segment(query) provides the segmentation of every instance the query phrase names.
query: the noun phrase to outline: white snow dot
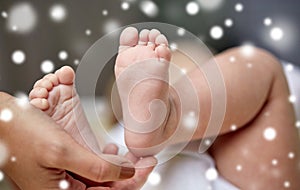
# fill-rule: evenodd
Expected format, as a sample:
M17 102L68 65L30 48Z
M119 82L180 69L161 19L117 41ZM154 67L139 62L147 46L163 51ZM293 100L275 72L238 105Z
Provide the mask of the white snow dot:
M268 141L271 141L275 139L277 134L276 130L274 128L270 127L269 127L265 129L263 134L265 139Z
M69 183L67 180L61 180L59 183L59 188L63 190L66 189L68 189L70 184Z
M121 7L122 10L128 10L130 8L130 4L127 2L122 2Z
M295 153L293 152L289 152L288 154L288 158L293 159L295 157Z
M229 18L227 18L224 22L225 26L228 27L229 27L233 26L233 20Z
M185 68L181 68L181 72L184 74L188 73L187 72L187 70ZM184 119L184 123L186 122ZM183 125L187 126L185 124Z
M109 33L115 30L120 27L120 24L118 20L112 19L107 20L104 24L103 29L105 33Z
M3 181L4 178L4 174L1 170L0 172L0 182Z
M161 176L160 174L156 172L152 172L148 177L147 181L150 185L155 186L159 185L161 181Z
M65 51L63 50L59 52L58 55L59 59L62 60L66 60L68 57L68 53Z
M204 141L204 142L206 146L212 145L211 144L211 140L207 139Z
M242 12L244 8L243 4L239 3L238 2L235 6L235 10L238 12Z
M210 181L216 180L218 177L218 173L216 169L214 168L209 168L205 173L206 179Z
M140 4L140 6L139 6L142 12L147 16L152 18L157 16L159 11L158 7L153 1L149 0L144 0L146 1L141 1Z
M37 14L34 8L30 3L26 2L21 2L12 6L8 13L9 16L6 23L6 26L8 30L12 30L19 33L27 33L32 31L36 25L38 18L37 19Z
M29 101L28 95L26 93L22 92L17 92L13 95L17 98L17 103L18 105L23 107L24 106L28 105Z
M289 98L289 102L294 103L295 103L297 99L295 95L290 95Z
M28 99L28 96L25 92L19 91L14 94L14 95L16 98L23 99Z
M192 112L188 113L188 114L184 116L183 121L184 128L185 127L188 129L195 129L197 126L197 119L194 112ZM186 69L185 72L186 74Z
M271 162L273 166L276 166L278 164L278 160L277 159L273 159Z
M92 32L91 31L90 29L86 29L85 32L86 35L89 36L90 36Z
M53 71L55 67L54 68L54 63L52 61L48 60L44 60L41 64L40 68L43 73L46 74L52 72L53 72Z
M8 122L13 118L13 114L11 110L9 109L3 109L0 114L0 120L5 121L3 122Z
M229 61L231 62L235 62L236 60L236 58L234 56L230 56Z
M271 18L268 17L264 19L264 23L266 26L270 26L272 23L272 22Z
M171 44L170 42L170 49L173 51L177 50L178 46L176 43L172 42Z
M213 11L219 9L225 1L223 0L196 0L200 3L200 7L204 9L205 10L209 11Z
M237 127L234 123L233 125L230 126L232 127L230 127L232 131L234 131L238 128Z
M6 163L8 156L9 153L8 152L7 146L0 141L0 167L1 167Z
M12 156L11 158L11 162L16 162L16 160L17 160L15 156Z
M300 128L300 121L296 121L295 126L298 128Z
M17 50L13 52L12 57L11 57L13 62L18 65L21 64L25 61L26 57L25 53L24 52L20 50Z
M289 188L290 186L290 182L289 181L285 181L283 185L284 185L285 188Z
M254 53L254 46L251 44L246 44L242 46L241 50L243 55L248 57L253 55Z
M105 8L103 11L102 9L102 14L103 16L107 16L108 14L108 12Z
M188 2L186 6L186 12L190 15L196 15L199 11L200 7L199 9L199 4L197 2L193 1L189 2Z
M7 18L8 16L7 12L3 11L2 10L1 14L3 18Z
M14 25L11 27L12 31L17 31L18 29L19 28L15 25Z
M223 33L224 33L222 28L219 26L213 26L210 30L210 35L212 38L217 40L223 37Z
M185 33L185 29L184 28L180 28L177 30L177 34L180 36L183 36Z
M278 41L282 39L284 34L281 28L277 27L273 27L275 28L272 28L270 32L270 36L274 41Z
M286 67L285 65L286 71L290 72L294 70L294 66L293 65L289 63L288 65L287 63Z
M242 166L241 165L237 165L236 168L237 171L241 171L242 170Z
M59 4L55 5L53 5L50 9L50 11L49 11L51 19L55 22L61 22L65 20L67 13L67 12L64 6Z
M74 62L75 65L77 65L81 62L77 59L75 59Z

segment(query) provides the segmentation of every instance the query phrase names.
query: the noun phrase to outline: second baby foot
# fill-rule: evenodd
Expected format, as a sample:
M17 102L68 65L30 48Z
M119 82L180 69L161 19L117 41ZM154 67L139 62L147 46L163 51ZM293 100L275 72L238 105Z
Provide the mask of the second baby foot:
M29 96L31 104L38 108L46 113L55 120L57 124L63 127L77 142L86 147L93 150L98 149L96 141L92 133L88 137L89 143L89 147L82 137L78 128L79 125L81 129L88 130L90 126L85 116L82 106L81 106L79 97L74 87L74 82L75 74L72 68L67 66L64 66L53 74L49 74L44 77L36 82Z

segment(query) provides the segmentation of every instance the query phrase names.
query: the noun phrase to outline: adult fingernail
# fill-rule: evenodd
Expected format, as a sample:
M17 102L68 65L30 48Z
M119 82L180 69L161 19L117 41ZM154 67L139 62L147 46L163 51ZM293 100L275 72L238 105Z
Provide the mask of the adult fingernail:
M135 173L135 168L134 168L132 163L122 163L121 166L121 170L119 178L122 179L127 179L133 177Z

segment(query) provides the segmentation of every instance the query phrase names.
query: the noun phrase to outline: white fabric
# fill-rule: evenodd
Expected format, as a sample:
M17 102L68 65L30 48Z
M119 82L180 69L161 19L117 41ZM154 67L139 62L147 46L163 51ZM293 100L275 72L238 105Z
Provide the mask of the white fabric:
M182 189L189 190L235 190L239 189L235 187L227 181L221 176L219 176L214 180L209 180L206 176L208 170L213 170L217 171L214 164L214 161L209 154L205 153L201 154L194 150L185 150L167 162L163 164L159 165L155 168L154 173L160 175L161 179L160 183L158 184L153 183L150 178L142 189L143 190L184 190ZM199 145L199 142L193 142L195 143Z
M227 181L220 175L216 180L211 181L207 180L205 174L208 169L215 169L214 161L209 154L205 153L201 154L197 152L197 145L199 145L199 142L195 141L190 143L192 148L183 151L179 154L170 160L164 163L157 166L152 173L155 175L155 179L151 180L151 176L142 189L143 190L236 190L239 189L235 187ZM123 134L123 128L119 125L114 128L110 133L111 139L106 141L113 142L125 147L124 139ZM159 174L160 179L160 183L157 184L157 178ZM120 149L124 153L124 149Z
M300 100L300 69L299 67L287 62L283 61L282 62L282 63L286 76L289 86L291 94L296 96L296 103L294 103L294 106L297 118L300 120L300 108L299 104Z

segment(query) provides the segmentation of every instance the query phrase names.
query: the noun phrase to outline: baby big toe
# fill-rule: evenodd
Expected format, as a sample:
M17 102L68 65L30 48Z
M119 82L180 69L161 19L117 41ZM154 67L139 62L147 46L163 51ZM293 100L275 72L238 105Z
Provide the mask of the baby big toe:
M75 78L75 74L72 68L68 66L65 66L55 72L56 77L57 75L58 81L60 84L69 85L73 84L74 78Z
M121 34L120 37L120 44L119 51L123 51L125 49L129 47L133 47L137 45L138 41L138 32L136 28L132 27L127 27L129 28L124 29Z

